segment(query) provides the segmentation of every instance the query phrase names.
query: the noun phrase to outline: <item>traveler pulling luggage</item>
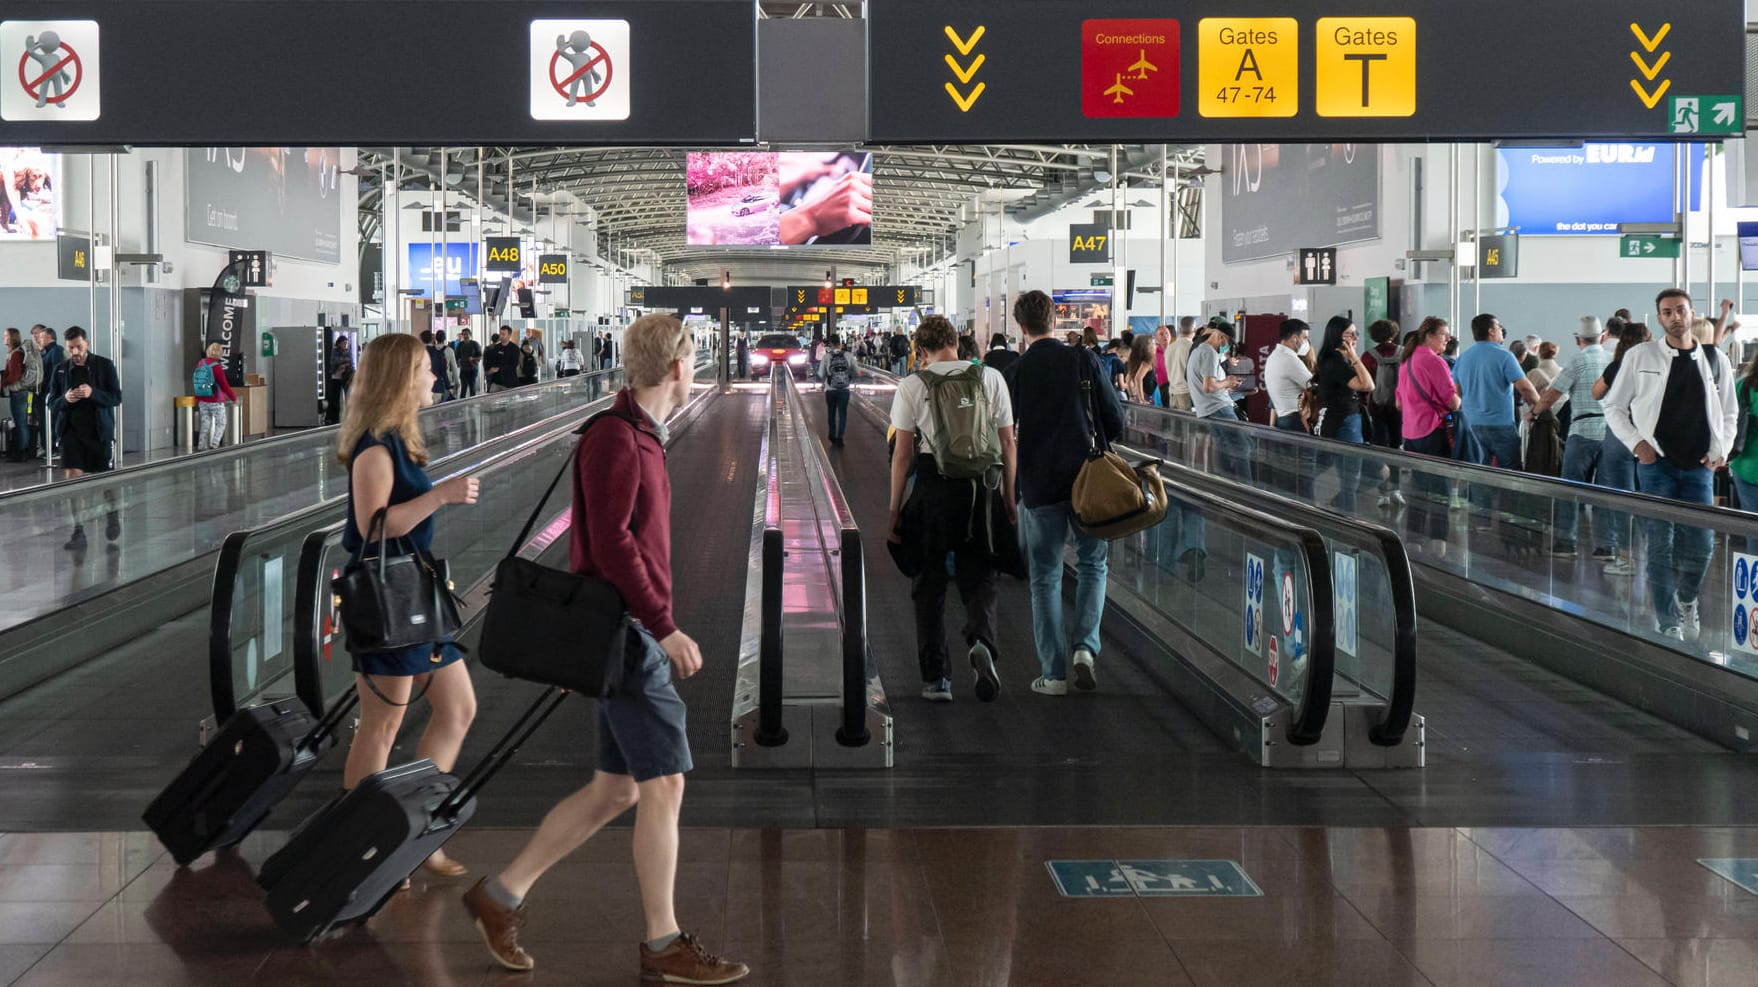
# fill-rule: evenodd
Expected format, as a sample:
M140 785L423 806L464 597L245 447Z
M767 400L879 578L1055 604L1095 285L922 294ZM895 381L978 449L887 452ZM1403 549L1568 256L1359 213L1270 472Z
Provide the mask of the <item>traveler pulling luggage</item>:
M512 757L567 696L566 691L548 688L464 780L440 771L426 758L372 774L300 825L283 847L265 862L257 881L267 893L266 904L278 928L301 941L312 941L338 923L369 919L428 857L441 848L475 814L477 793Z
M338 724L354 709L358 699L352 691L320 720L314 720L303 701L290 699L244 708L229 717L215 738L205 746L147 808L142 818L180 865L186 865L208 851L237 844L259 824L333 745Z

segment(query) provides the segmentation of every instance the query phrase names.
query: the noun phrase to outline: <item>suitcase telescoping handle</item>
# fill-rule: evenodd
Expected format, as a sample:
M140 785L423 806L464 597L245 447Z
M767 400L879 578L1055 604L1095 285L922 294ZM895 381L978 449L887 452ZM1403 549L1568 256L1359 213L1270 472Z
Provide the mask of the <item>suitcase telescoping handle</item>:
M548 687L538 698L512 728L470 772L453 793L435 809L433 814L435 821L448 819L461 807L477 794L481 787L505 766L542 724L568 696L568 691L555 687Z
M306 750L314 751L321 747L325 739L335 733L343 719L357 706L359 699L357 690L350 689L345 696L334 704L300 742L300 746Z

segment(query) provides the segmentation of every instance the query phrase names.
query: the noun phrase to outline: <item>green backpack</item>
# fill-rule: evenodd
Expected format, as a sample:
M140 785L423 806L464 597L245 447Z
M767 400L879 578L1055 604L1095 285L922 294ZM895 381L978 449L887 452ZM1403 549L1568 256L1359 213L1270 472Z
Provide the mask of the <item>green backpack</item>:
M936 426L930 449L942 478L959 480L979 480L1001 463L1000 443L984 382L985 366L972 364L954 373L944 375L923 370L920 375L927 386L929 405Z

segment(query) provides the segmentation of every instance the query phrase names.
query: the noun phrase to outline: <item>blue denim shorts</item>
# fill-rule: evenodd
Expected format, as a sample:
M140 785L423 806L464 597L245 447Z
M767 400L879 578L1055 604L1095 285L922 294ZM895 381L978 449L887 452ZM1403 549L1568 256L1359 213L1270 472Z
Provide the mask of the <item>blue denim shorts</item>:
M619 692L598 703L598 770L611 774L631 776L637 783L672 774L684 774L693 768L686 730L686 708L673 683L669 659L652 635L644 629L637 629L630 643L637 651L629 660Z

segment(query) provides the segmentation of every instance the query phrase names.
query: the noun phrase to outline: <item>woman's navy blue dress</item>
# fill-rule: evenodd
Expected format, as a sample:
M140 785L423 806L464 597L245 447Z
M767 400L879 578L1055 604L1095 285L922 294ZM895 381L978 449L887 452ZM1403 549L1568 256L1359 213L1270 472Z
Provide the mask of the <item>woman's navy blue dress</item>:
M429 673L462 658L462 653L449 637L434 642L386 652L351 652L354 672L376 676L409 676ZM409 501L431 490L433 484L426 472L410 460L405 443L399 433L392 431L380 439L368 432L359 439L352 453L351 464L372 446L384 446L390 454L393 465L394 480L389 502L393 506ZM350 484L347 524L343 538L343 547L353 553L365 540L358 526L351 481ZM413 528L405 537L424 551L431 551L434 523L431 514ZM404 554L393 540L386 540L386 550L392 556Z

